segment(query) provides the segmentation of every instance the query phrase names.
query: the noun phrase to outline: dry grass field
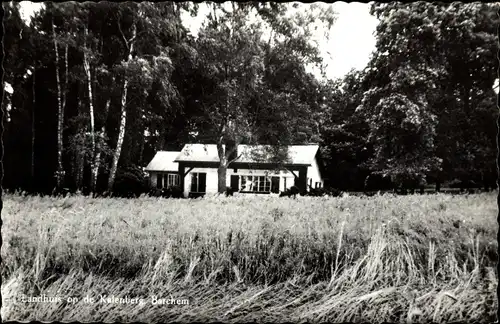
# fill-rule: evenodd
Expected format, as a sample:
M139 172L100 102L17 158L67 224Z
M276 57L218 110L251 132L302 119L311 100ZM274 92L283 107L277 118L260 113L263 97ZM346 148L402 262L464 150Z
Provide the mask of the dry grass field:
M471 195L428 195L319 198L236 197L175 200L142 197L138 199L95 199L84 197L55 198L6 195L2 214L2 320L188 322L196 321L249 322L434 322L494 322L497 310L497 217L496 192Z

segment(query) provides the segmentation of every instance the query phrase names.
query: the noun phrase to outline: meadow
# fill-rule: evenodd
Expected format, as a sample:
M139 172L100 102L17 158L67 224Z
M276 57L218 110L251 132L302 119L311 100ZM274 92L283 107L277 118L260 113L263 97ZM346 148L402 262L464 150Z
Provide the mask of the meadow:
M93 198L78 196L63 198L11 195L5 196L2 214L2 320L34 321L58 321L225 322L395 322L401 323L426 322L492 322L496 320L498 275L496 267L498 246L496 192L466 195L353 196L280 198L273 196L214 197L181 200L143 197L136 199ZM175 304L154 303L153 298L175 299Z

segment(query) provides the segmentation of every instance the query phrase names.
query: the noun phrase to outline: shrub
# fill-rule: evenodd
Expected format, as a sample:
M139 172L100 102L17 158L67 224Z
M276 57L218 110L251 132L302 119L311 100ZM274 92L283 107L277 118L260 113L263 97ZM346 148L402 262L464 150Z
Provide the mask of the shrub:
M135 166L128 166L118 171L116 177L115 182L113 188L113 196L126 198L139 197L142 193L146 192L147 184L147 179L144 175L143 171L139 167Z
M453 180L448 183L450 184L448 184L450 188L455 188L466 189L475 188L479 186L472 180L467 180L469 179L463 180L457 179L453 179Z
M226 190L226 196L233 196L233 193L237 191L237 190L230 187L227 187Z
M309 196L319 197L324 196L328 193L327 192L325 188L311 188L307 193L306 195Z
M163 190L163 196L167 198L183 198L183 191L181 187L179 186L171 186Z
M296 198L296 195L299 194L300 191L297 186L293 186L291 187L285 191L280 193L279 197L289 197L294 196L292 197Z
M378 174L370 174L370 175L366 177L364 184L364 190L366 191L370 191L387 190L391 189L394 185L390 177L389 176L385 176Z
M152 188L148 193L149 196L152 197L161 197L163 195L163 191L160 189L156 188Z
M314 188L316 189L311 189L307 194L308 196L312 196L319 197L327 195L333 197L338 197L342 195L342 191L336 188Z

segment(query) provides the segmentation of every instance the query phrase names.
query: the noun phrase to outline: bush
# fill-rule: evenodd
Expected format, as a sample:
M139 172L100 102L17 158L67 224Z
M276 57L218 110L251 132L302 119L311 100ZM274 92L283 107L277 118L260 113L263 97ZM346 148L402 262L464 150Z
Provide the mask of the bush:
M370 175L366 177L364 184L364 190L367 191L390 190L394 186L393 182L389 176L385 176L378 174L370 174Z
M294 196L292 197L296 198L296 195L299 194L300 190L295 186L293 186L291 187L285 191L280 193L279 197L289 197Z
M340 196L342 193L342 191L336 188L316 188L312 189L305 195L310 196L319 197L327 195L329 196L336 197Z
M233 193L237 191L237 190L230 187L227 187L226 190L226 196L233 196Z
M183 191L181 187L179 186L171 186L163 190L163 197L168 198L183 198Z
M465 180L455 179L451 181L450 181L448 185L450 188L454 188L467 189L479 187L478 186L473 180Z
M113 196L126 198L139 197L141 194L146 192L147 184L147 179L144 175L143 171L139 167L135 166L129 166L119 170L116 175L115 182L113 188Z
M163 190L156 188L152 188L148 193L149 196L152 197L159 197L163 196Z
M342 195L342 191L336 188L315 188L309 190L306 195L309 196L319 197L327 195L333 197L338 197Z
M342 195L342 191L336 188L329 188L325 189L326 194L333 197L338 197Z

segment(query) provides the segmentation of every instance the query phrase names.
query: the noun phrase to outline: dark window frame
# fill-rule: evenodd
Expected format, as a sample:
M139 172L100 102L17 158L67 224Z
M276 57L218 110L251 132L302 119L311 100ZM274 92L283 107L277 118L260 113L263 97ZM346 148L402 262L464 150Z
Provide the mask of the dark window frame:
M263 175L257 175L246 174L242 175L238 175L240 176L239 184L240 182L240 188L239 192L244 193L248 193L267 194L271 193L272 186L272 182L271 177ZM246 184L249 180L253 183L251 187L252 190L247 190ZM242 190L244 186L245 190Z
M192 172L191 175L191 180L190 193L199 194L205 194L206 192L206 177L207 173L205 172ZM203 178L199 176L202 174L203 174L205 178L205 191L200 191L200 179ZM196 184L193 188L193 179L196 178ZM192 189L194 188L195 190Z

